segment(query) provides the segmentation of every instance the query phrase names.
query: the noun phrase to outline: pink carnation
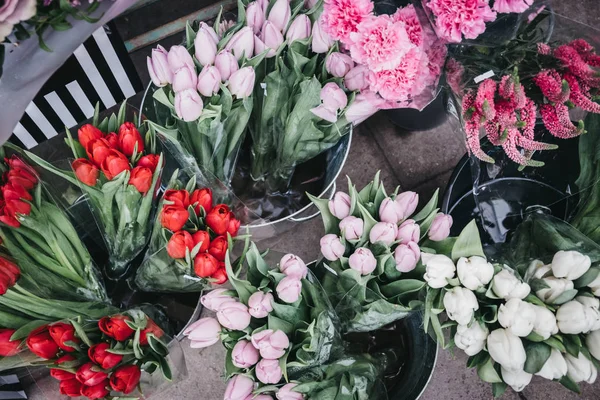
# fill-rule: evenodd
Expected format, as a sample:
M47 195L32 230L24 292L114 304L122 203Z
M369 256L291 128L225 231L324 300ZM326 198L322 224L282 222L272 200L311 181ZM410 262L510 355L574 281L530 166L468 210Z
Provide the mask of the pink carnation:
M457 43L462 41L462 36L468 39L475 39L487 29L485 23L496 20L496 13L489 6L489 0L432 0L427 3L427 7L433 12L438 35L449 41Z
M419 94L423 91L425 82L423 76L427 70L428 62L427 56L417 48L412 48L405 56L397 67L393 69L382 70L377 72L372 72L369 77L370 90L378 92L381 97L387 101L400 102L406 101Z
M369 0L324 0L323 19L324 21L323 28L333 39L342 41L344 44L348 44L350 40L350 34L357 31L357 26L364 20L372 15L373 7L373 3Z
M499 13L522 13L528 9L533 2L533 0L495 0L493 10Z
M421 47L424 43L424 33L423 28L420 22L414 6L411 4L407 6L399 9L392 17L395 21L399 21L405 23L405 29L412 44Z

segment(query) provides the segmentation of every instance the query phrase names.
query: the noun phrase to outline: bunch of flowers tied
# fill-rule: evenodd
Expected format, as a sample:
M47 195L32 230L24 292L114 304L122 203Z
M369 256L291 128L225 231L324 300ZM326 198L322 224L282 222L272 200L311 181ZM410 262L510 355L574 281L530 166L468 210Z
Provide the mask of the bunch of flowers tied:
M157 199L157 193L164 163L162 155L155 154L151 133L147 144L139 130L145 127L137 127L133 122L125 122L125 102L117 115L112 115L98 123L98 107L92 124L87 124L78 129L78 141L74 140L67 130L67 142L70 146L76 159L72 163L73 173L60 170L37 156L27 153L31 159L44 168L64 178L70 182L79 185L88 198L91 210L97 221L109 251L109 264L107 272L110 277L118 278L126 274L130 263L143 249L148 242L150 230Z
M420 246L428 247L432 243L442 241L448 237L453 218L438 211L436 207L438 199L437 192L423 209L415 214L418 203L418 194L413 192L398 193L398 188L391 196L387 195L378 173L374 180L359 192L349 181L349 193L337 192L331 201L310 197L319 209L323 218L326 234L320 241L321 252L325 258L317 268L322 283L342 320L347 324L344 329L349 332L363 332L375 330L404 317L411 311L424 306L418 296L425 283L422 279L423 271Z
M138 270L135 279L135 286L146 291L166 291L178 292L201 291L211 284L220 285L228 280L224 262L227 250L233 246L232 238L236 236L240 227L240 222L226 204L213 204L213 194L210 188L196 189L196 178L192 178L185 186L177 180L178 171L176 171L162 199L146 258Z

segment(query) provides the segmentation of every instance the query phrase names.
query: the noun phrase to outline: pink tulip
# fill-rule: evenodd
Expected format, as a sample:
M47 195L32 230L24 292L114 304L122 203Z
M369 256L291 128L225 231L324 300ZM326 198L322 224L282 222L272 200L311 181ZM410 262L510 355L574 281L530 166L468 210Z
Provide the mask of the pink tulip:
M234 302L237 300L231 296L227 294L228 290L226 289L215 289L202 296L200 300L202 305L210 311L217 312L224 303L229 302Z
M198 77L197 88L200 93L204 96L209 97L219 92L221 80L220 72L216 66L206 65L202 70Z
M294 388L298 385L293 383L289 383L280 388L276 394L276 398L279 400L303 400L304 398L303 394L301 393L296 392L295 393Z
M250 368L258 362L259 358L259 353L257 349L252 345L252 343L246 340L240 340L234 347L232 351L232 361L233 365L239 368Z
M417 193L410 191L400 193L396 196L395 201L398 205L399 209L400 220L403 220L411 216L415 211L418 205L419 197Z
M194 41L195 53L196 58L200 64L204 66L213 64L216 56L218 39L216 33L213 28L204 23L203 22Z
M257 291L251 295L248 301L249 311L250 315L256 318L263 318L267 317L269 313L273 311L273 306L272 306L274 299L272 293L265 293L261 291Z
M392 199L388 197L383 200L379 208L379 219L383 222L391 223L396 224L400 221L402 216L402 212L399 207L397 203Z
M230 29L236 25L236 21L224 19L219 24L216 28L216 32L219 40L222 39L226 32Z
M270 49L266 56L268 58L274 57L278 49L282 44L284 40L283 36L280 30L275 26L273 22L269 21L265 21L262 27L260 35L260 39L264 44L266 48Z
M195 69L195 65L193 60L187 49L183 46L176 45L171 47L168 53L168 63L171 70L174 73L185 66L188 66Z
M319 54L323 53L327 53L334 42L329 35L323 30L321 18L313 23L312 36L312 51Z
M330 261L335 261L339 259L344 255L345 251L345 247L340 238L333 234L327 234L321 238L320 243L321 252L326 259Z
M341 220L350 215L351 199L349 195L343 192L336 192L332 200L328 202L329 209L332 215Z
M417 243L413 242L409 242L408 244L401 244L396 248L394 252L394 256L396 263L396 269L400 272L409 272L415 269L419 259L420 259L420 249Z
M208 24L204 22L200 22L199 27L199 31L201 30L207 33L215 44L218 44L220 39L219 40L219 36L213 27L209 26ZM227 22L228 21L221 21L223 22ZM230 21L228 22L233 22L234 21Z
M397 234L398 236L398 228L395 223L379 222L374 225L369 234L370 242L374 244L378 242L382 243L388 246L392 244L396 239Z
M256 0L260 5L262 10L263 10L265 18L266 18L267 12L269 6L270 0Z
M261 6L257 1L252 1L254 2L249 3L246 9L246 16L247 26L252 28L253 32L255 35L259 33L265 21L265 13Z
M268 49L264 42L260 39L260 37L255 35L254 38L254 50L256 55L258 55L262 54L268 50L268 52L266 56L267 58L269 53L272 53L271 58L275 53L275 51L271 49Z
M324 107L330 110L335 111L340 110L345 108L348 102L347 96L343 90L334 82L330 82L325 85L321 90L320 94L320 98Z
M229 51L223 50L216 55L215 62L215 67L219 70L222 82L226 82L229 78L233 72L238 71L239 67L237 60Z
M254 87L255 79L255 72L253 68L248 66L240 69L232 73L229 79L228 86L231 93L238 98L245 98L251 95Z
M236 375L229 380L224 396L224 400L244 400L251 395L254 389L254 381L250 378L244 375Z
M297 40L302 40L310 37L311 33L311 22L309 18L306 14L299 14L292 22L286 34L286 38L289 44Z
M234 34L226 45L225 49L229 51L239 60L244 56L249 59L253 56L254 52L254 34L252 28L248 27L244 27Z
M221 327L217 320L213 318L202 318L191 325L183 332L191 341L190 348L202 348L210 346L216 343L220 340Z
M434 218L431 225L428 235L429 239L433 241L441 241L445 239L449 236L453 220L451 216L443 213L438 213Z
M223 303L217 313L217 318L220 324L226 328L239 331L246 329L250 323L251 317L248 311L248 306L236 301L234 302L229 302Z
M366 89L369 87L369 83L368 79L369 75L369 69L364 65L358 65L353 68L345 75L344 80L345 85L348 90L355 91L361 91Z
M200 96L195 89L189 89L176 93L174 98L176 112L179 118L185 121L194 121L201 116L203 109L203 103Z
M270 396L262 394L255 396L251 395L244 400L272 400L274 399Z
M340 230L344 236L348 240L357 240L361 238L363 234L364 228L364 221L358 217L348 216L342 220L339 224Z
M302 279L306 278L308 273L308 269L306 265L303 260L299 257L295 255L291 254L287 254L280 259L279 267L280 271L289 277L293 277L298 279Z
M280 32L284 32L290 20L291 16L291 10L289 0L277 0L269 12L268 21L272 22L275 26Z
M165 86L173 81L173 74L168 63L168 52L160 44L156 48L152 50L152 56L147 58L147 65L150 76L155 86L161 87Z
M327 56L326 61L326 68L329 73L336 77L343 77L354 67L354 63L351 57L347 55L337 52L332 52Z
M362 92L357 95L352 103L347 107L345 114L346 119L352 124L357 125L367 119L378 111L386 102L375 94L368 92Z
M316 107L309 110L314 114L314 115L326 121L333 123L337 122L337 111L331 110L322 105L320 105Z
M175 92L180 92L189 89L196 89L198 81L198 76L194 66L185 65L176 71L174 75L172 87Z
M350 268L358 272L362 275L368 275L376 269L377 265L377 261L372 253L369 249L365 248L358 248L349 258L349 262Z
M419 242L420 236L420 226L412 219L408 219L402 223L398 229L398 234L396 238L402 244L406 244L409 242Z
M251 341L254 347L259 350L261 357L274 360L281 358L285 353L290 344L288 337L283 331L278 330L274 331L270 329L268 329L252 334Z
M288 276L282 279L277 286L276 289L277 294L280 300L284 301L286 303L295 303L300 297L301 292L302 288L302 282L297 278Z
M279 360L275 360L263 359L256 366L255 372L258 380L263 383L268 384L277 384L282 379L283 375L282 371L279 364Z

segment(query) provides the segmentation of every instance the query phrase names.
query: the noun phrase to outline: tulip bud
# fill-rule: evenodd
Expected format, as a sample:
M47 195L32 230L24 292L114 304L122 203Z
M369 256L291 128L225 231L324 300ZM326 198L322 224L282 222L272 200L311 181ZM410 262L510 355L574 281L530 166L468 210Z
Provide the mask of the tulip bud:
M268 21L270 22L281 32L285 31L291 17L291 11L290 4L288 0L276 0L275 4L274 4L269 12Z
M521 392L531 381L533 375L528 373L523 370L508 370L504 368L501 368L501 373L503 381L510 386L516 392Z
M277 286L276 289L277 294L280 300L284 301L286 303L295 303L300 297L301 292L302 288L302 282L297 278L288 276L288 277L282 279Z
M127 323L130 319L128 316L120 315L115 315L110 317L104 317L98 322L98 326L101 331L107 336L116 340L120 342L124 341L128 339L134 335L135 331L128 326Z
M548 288L544 288L537 291L536 294L541 300L548 304L553 304L556 299L560 296L566 291L573 290L574 286L573 282L569 280L556 278L550 275L549 277L541 279Z
M374 244L379 242L387 246L391 245L395 241L398 234L398 228L396 224L383 222L379 222L374 225L369 234L370 242Z
M168 53L168 63L170 68L173 73L186 66L193 69L195 65L192 57L184 46L177 45L171 47Z
M91 346L88 350L88 355L90 360L99 365L104 369L109 369L113 368L121 362L123 358L123 355L114 354L109 352L110 346L108 343L103 342Z
M71 379L69 380L64 380L60 382L59 391L60 394L70 397L77 397L81 396L81 392L83 388L83 386L80 382L75 379Z
M241 223L240 221L236 219L234 214L230 212L230 219L229 224L227 228L227 233L228 233L233 237L234 237L238 234Z
M254 51L254 34L252 28L248 27L244 27L234 34L226 45L225 49L231 52L239 61L244 55L247 60L253 57Z
M254 381L247 376L243 375L236 375L230 379L227 385L226 390L224 396L224 400L244 400L251 395L254 389Z
M203 278L208 278L215 274L219 268L219 261L215 257L210 254L206 253L198 253L194 259L194 271L197 276Z
M588 296L578 296L574 299L586 307L585 313L589 326L588 332L598 330L600 329L600 299L594 297Z
M600 273L594 280L587 285L592 291L593 293L596 297L600 297Z
M357 125L376 113L386 102L375 94L364 92L356 95L355 100L347 107L345 114L346 119L352 124Z
M277 360L283 356L290 345L289 339L283 331L267 329L253 334L251 338L251 341L254 347L260 351L260 355L265 359Z
M413 214L416 209L418 205L419 197L417 193L411 191L407 191L401 193L396 196L395 201L397 203L398 207L399 222L406 219Z
M558 380L568 374L567 373L568 367L566 361L561 352L552 348L550 357L546 361L541 370L534 374L549 380Z
M231 93L238 98L245 98L251 95L254 87L255 79L255 70L251 67L245 67L232 73L229 79L228 86Z
M426 267L426 272L423 277L430 287L435 288L443 288L448 284L448 280L454 278L456 267L450 258L443 255L437 255L426 253L421 253L422 262Z
M314 115L320 118L325 121L332 123L338 122L337 121L337 111L332 110L328 108L321 104L321 105L311 109L310 110Z
M335 77L342 78L354 67L354 62L350 56L337 52L332 52L327 56L326 61L326 69L329 73Z
M146 195L152 185L153 175L152 171L150 169L143 167L136 167L131 170L130 178L128 184L134 186L142 195Z
M72 162L72 167L77 178L83 183L89 186L95 186L97 182L99 174L99 170L93 163L88 160L84 158L79 158Z
M445 239L449 236L451 227L453 221L451 216L442 213L438 213L435 217L432 223L428 233L429 239L433 241L441 241Z
M386 222L396 224L402 219L403 213L400 209L397 202L388 197L383 200L379 208L379 218L382 222Z
M113 390L121 393L128 394L132 392L138 386L140 379L141 375L141 371L139 365L123 365L118 368L111 374L110 381L110 385ZM106 392L105 396L109 394L107 389ZM90 398L96 398L95 396Z
M600 360L600 330L595 330L587 335L586 338L586 345L591 354L596 360Z
M313 52L319 54L323 53L327 53L334 42L332 38L326 33L322 26L323 23L320 17L313 25L312 32L312 42L311 46Z
M218 36L218 39L220 39L224 36L227 31L236 25L236 21L224 19L220 22L216 28L216 32Z
M410 242L418 243L420 238L420 227L413 219L408 219L401 224L398 229L398 233L396 239L402 244L406 244Z
M589 269L591 265L590 257L582 254L576 251L558 251L553 258L551 268L552 266L553 275L557 278L565 278L569 280L576 280L585 274Z
M275 56L278 49L282 44L285 41L281 32L273 23L269 21L265 21L262 27L260 35L260 39L268 49L270 49L266 56L268 58ZM285 1L287 4L287 0L282 0Z
M362 275L368 275L376 269L377 265L377 261L371 251L367 248L361 247L356 250L349 258L349 267L358 272Z
M298 392L295 392L294 389L297 385L293 383L289 383L280 388L276 394L276 398L279 400L303 400L304 398L303 394Z
M192 237L190 233L182 230L175 233L169 240L166 247L168 255L175 259L181 259L185 258L186 254L186 250L189 251L193 250L194 245Z
M19 351L19 346L21 342L17 340L13 341L9 340L16 331L17 330L12 329L8 329L0 328L0 357L10 357L16 355Z
M86 149L86 153L90 161L97 166L101 166L102 162L106 159L111 149L113 149L108 141L104 137L99 139L95 139L88 142Z
M269 313L273 311L273 306L272 306L274 299L272 293L265 293L261 291L257 291L251 295L248 301L249 311L250 315L256 318L263 318L267 317Z
M198 90L203 96L210 97L219 92L221 80L220 71L214 66L209 65L204 67L198 77L197 88Z
M223 50L217 54L215 61L215 67L219 70L222 82L226 82L229 78L233 72L237 71L239 68L238 62L234 55L227 50Z
M174 232L181 230L187 221L189 217L189 213L185 208L174 206L167 206L162 210L161 217L161 222L162 226Z
M262 359L256 366L255 373L258 380L263 383L268 384L277 384L282 379L283 375L282 371L279 364L279 360L274 360Z
M469 326L465 325L458 325L456 333L454 337L454 341L457 347L461 349L469 356L473 356L477 354L483 349L489 334L489 331L485 325L476 321Z
M213 206L212 192L210 188L204 188L202 189L198 189L193 192L190 197L190 204L193 205L196 215L200 215L200 209L203 208L205 213L209 213L212 210Z
M219 204L214 207L206 216L205 221L208 227L218 235L223 235L227 233L227 229L229 225L231 212L228 206L224 204Z
M530 264L525 274L524 280L528 282L532 279L543 279L551 270L551 265L544 265L543 261L537 260L533 260Z
M175 109L178 117L185 121L195 121L201 116L203 109L203 101L195 89L188 89L183 91L182 91L175 94Z
M556 318L553 312L546 308L541 306L533 305L533 308L536 314L536 318L534 323L533 332L541 336L546 340L552 335L558 333L558 327Z
M583 352L579 352L579 354L577 358L567 353L565 357L567 365L567 376L577 383L582 382L586 382L590 384L594 383L597 377L597 370L593 363L585 356Z
M220 309L221 305L226 302L235 301L233 297L227 294L229 290L225 289L215 289L202 296L200 300L202 305L206 308L211 311L216 312Z
M556 319L560 332L567 334L575 334L586 333L590 331L591 326L595 321L591 320L591 313L586 306L579 302L574 300L572 300L560 306L556 312Z
M177 93L189 89L195 90L198 82L198 76L195 67L191 66L185 65L174 73L172 88Z
M504 327L517 336L526 337L532 332L536 318L536 312L532 305L517 298L513 298L508 300L505 304L500 305L498 312L498 321L502 327Z
M228 248L228 241L226 236L222 235L215 238L210 244L207 252L219 261L225 261L226 255Z
M320 98L322 102L323 107L327 109L332 111L336 111L341 110L345 108L347 104L347 97L344 91L334 82L329 82L323 86L320 92Z
M368 75L369 77L369 70L367 66L363 65L357 65L345 74L344 79L344 83L347 89L353 91L361 91L367 89L369 86Z
M286 34L287 43L291 43L298 40L303 40L311 36L311 22L309 18L306 14L299 14L294 20L291 24Z
M287 254L280 259L279 267L280 271L289 277L300 279L306 278L308 273L308 269L305 263L298 256L291 254Z
M330 261L336 261L344 255L345 251L345 247L340 238L333 234L327 234L321 238L320 243L321 252L326 259Z
M497 296L506 300L513 298L524 299L530 292L530 286L515 276L513 272L506 269L504 269L494 276L492 283L492 290Z
M260 32L264 22L265 22L265 12L257 1L254 1L249 3L246 9L246 16L247 26L252 28L254 34L258 34Z
M59 346L52 338L48 330L48 326L42 326L30 332L26 340L26 344L30 351L37 356L44 359L51 359L55 358L59 350Z
M221 327L217 320L213 318L202 318L194 323L184 330L183 334L189 338L191 342L190 347L193 348L202 348L210 346L216 343L220 340Z
M500 364L504 369L512 371L518 371L523 370L526 359L526 353L522 342L520 338L509 331L505 329L497 329L490 333L487 339L487 348L489 353L493 360Z
M89 386L94 386L105 381L108 377L107 373L103 371L97 371L95 366L93 362L89 362L79 367L76 374L76 379L84 385Z
M211 65L214 63L217 51L218 38L212 27L211 27L204 23L200 27L194 40L195 56L199 63L204 66Z
M239 368L244 368L246 369L251 367L257 363L259 359L259 352L250 342L246 340L240 340L234 347L232 351L232 361L233 365Z
M256 396L251 395L244 400L273 400L272 396L261 394Z
M168 53L165 48L159 45L152 51L151 57L147 57L147 66L151 79L155 86L159 87L163 87L172 82L173 78L173 74L169 66L168 59Z
M475 256L467 258L463 257L458 260L457 267L457 274L461 284L469 289L474 291L487 285L491 280L494 274L494 269L493 265L489 263L483 257Z
M394 252L394 256L396 264L396 271L407 273L415 269L418 262L421 256L420 249L417 243L413 242L409 242L406 244L401 244L396 248Z
M147 154L139 159L136 165L136 166L141 167L148 168L154 173L158 165L160 158L160 156L155 154Z
M128 157L131 157L137 149L138 155L144 151L144 141L135 125L131 122L125 122L119 127L118 138L119 148L122 152L122 153Z
M460 287L456 287L449 290L444 294L443 303L447 314L450 319L457 322L460 325L468 325L471 321L474 315L474 311L479 309L478 301L473 292L468 289Z
M343 192L336 192L331 201L329 201L328 206L331 213L337 218L341 220L345 218L350 215L351 200L349 195Z
M79 339L75 337L75 330L72 324L68 323L57 322L49 326L48 330L51 337L62 350L69 352L74 352L75 348L66 344L66 342L80 343Z
M342 234L347 240L357 240L361 238L363 234L364 226L364 221L358 217L348 216L341 220L339 224L339 227Z
M226 328L239 331L246 329L250 323L251 317L248 311L248 307L242 303L235 301L237 302L229 302L223 303L217 312L217 318L220 324Z

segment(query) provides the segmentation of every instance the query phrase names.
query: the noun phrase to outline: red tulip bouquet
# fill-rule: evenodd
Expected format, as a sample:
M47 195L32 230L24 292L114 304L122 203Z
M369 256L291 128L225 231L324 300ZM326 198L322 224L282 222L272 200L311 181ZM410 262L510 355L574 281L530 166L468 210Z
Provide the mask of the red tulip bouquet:
M310 197L321 212L327 234L320 239L321 251L324 258L318 265L315 270L345 326L346 332L360 332L373 331L402 318L415 309L422 308L423 304L420 294L426 283L423 279L424 265L420 262L422 249L448 238L452 221L450 216L438 212L437 204L438 198L437 192L423 209L415 214L418 203L418 194L414 192L393 193L388 195L377 173L374 180L359 192L349 180L349 194L338 191L330 201Z
M159 206L160 211L156 219L149 248L145 259L136 274L134 282L136 287L144 291L173 292L199 292L213 285L224 284L228 278L224 263L226 254L233 244L233 239L238 233L240 222L226 204L214 204L212 191L208 188L196 188L195 176L185 185L177 179L178 171L176 171L171 180Z
M148 133L146 142L143 137L145 126L137 126L133 123L125 121L125 102L117 114L98 122L98 107L92 124L83 125L78 132L78 140L74 140L68 131L67 142L70 146L76 159L72 163L73 172L63 171L31 153L27 153L31 159L44 168L79 186L88 197L90 207L99 225L108 249L110 258L107 273L111 278L117 279L127 273L129 263L141 252L149 240L151 224L158 199L156 195L160 186L160 179L164 163L162 155L156 154L153 135Z

